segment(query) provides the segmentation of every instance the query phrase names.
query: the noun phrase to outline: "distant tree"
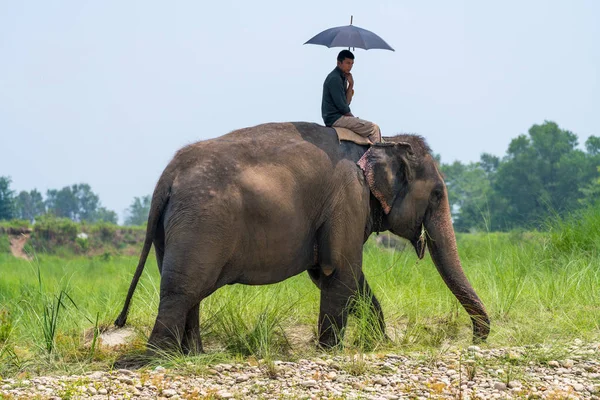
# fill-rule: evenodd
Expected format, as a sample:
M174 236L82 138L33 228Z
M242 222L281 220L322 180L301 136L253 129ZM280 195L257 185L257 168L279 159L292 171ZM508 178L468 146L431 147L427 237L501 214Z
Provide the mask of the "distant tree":
M14 191L10 188L12 181L10 177L0 176L0 220L8 220L13 219L15 215L14 211Z
M449 197L453 218L454 228L459 231L468 231L474 229L490 229L489 212L490 201L493 200L490 176L483 167L481 163L477 163L463 164L456 160L453 164L442 165L441 169L444 175Z
M29 192L25 191L21 191L15 199L16 218L28 220L33 223L36 217L40 216L46 212L45 205L41 193L35 189L34 189Z
M106 221L116 223L117 219L116 213L101 207L99 196L92 191L90 185L86 184L76 184L57 190L48 190L47 193L46 205L48 212L53 214L58 217L65 217L77 222L82 221L94 222L99 221Z
M585 196L580 201L583 206L591 206L595 204L600 203L600 164L597 168L597 176L590 184L585 187L581 189L582 193Z
M580 205L579 199L583 196L580 189L590 181L595 171L591 166L585 153L577 149L577 136L569 131L560 129L556 123L547 121L541 125L534 125L530 128L528 136L521 135L511 141L506 156L499 165L494 177L493 190L499 201L493 209L495 220L500 222L504 229L527 226L540 223L550 215L575 209Z
M57 217L62 217L71 219L78 222L79 214L79 204L71 188L67 186L59 190L53 189L49 189L46 194L46 199L45 204L48 212Z
M93 222L107 222L115 224L119 223L118 222L118 217L115 211L109 210L104 207L99 207L97 210L93 219Z
M97 220L98 210L100 206L99 196L92 192L90 185L86 184L81 184L77 185L72 185L72 191L78 202L79 210L78 218L82 221L89 221L93 222Z
M480 155L480 160L479 164L481 168L485 171L488 177L492 177L497 170L500 164L500 158L496 156L492 155L488 153L484 153Z
M600 155L600 137L597 137L592 135L587 139L585 144L587 152L590 156L596 156Z
M127 216L125 221L125 225L144 225L147 221L149 213L151 200L151 195L140 197L135 197L131 205L127 210Z
M484 153L477 163L464 164L458 161L451 164L440 164L447 185L455 229L462 231L469 231L474 229L501 230L539 225L554 214L568 212L596 201L600 196L600 182L598 169L600 165L600 138L590 135L585 144L586 152L577 149L577 137L574 133L559 128L556 123L547 121L540 125L533 125L527 135L520 135L511 141L506 154L503 158Z

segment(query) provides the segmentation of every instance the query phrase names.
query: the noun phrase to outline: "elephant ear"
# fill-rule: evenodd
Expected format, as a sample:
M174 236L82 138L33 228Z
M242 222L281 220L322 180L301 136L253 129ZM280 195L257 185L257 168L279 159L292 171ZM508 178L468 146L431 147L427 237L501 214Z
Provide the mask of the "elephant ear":
M411 144L404 142L398 143L376 143L370 147L357 163L357 164L363 171L368 185L373 195L379 200L385 213L389 214L392 205L395 199L404 186L411 181L412 177L411 169L407 157L413 154Z

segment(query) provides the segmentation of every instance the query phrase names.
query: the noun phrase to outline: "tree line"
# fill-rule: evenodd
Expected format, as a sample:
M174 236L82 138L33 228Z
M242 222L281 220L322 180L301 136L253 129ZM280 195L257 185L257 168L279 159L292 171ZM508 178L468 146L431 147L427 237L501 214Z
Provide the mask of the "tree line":
M55 189L48 190L45 197L36 189L29 191L22 191L17 194L11 188L12 181L10 177L0 175L0 220L10 220L14 219L25 220L31 223L42 216L49 215L61 218L67 218L77 222L104 222L117 224L118 220L117 213L102 206L98 195L93 192L89 184L83 183L66 186L59 190ZM150 195L141 197L135 197L127 211L125 225L142 225L146 223L150 205Z
M585 143L585 150L579 149L577 134L561 129L556 123L547 121L540 125L533 125L526 135L522 134L512 140L504 156L500 157L484 153L477 162L465 163L458 161L448 164L443 163L437 158L447 186L455 229L459 231L491 231L538 228L555 215L562 215L600 200L600 137L590 136ZM117 213L101 206L99 196L93 192L88 184L76 184L57 190L48 190L45 199L36 189L15 194L10 188L11 180L7 177L0 177L0 219L23 219L32 222L39 216L48 214L73 220L93 222L103 221L117 223ZM151 196L135 197L127 210L125 225L142 225L146 223L150 206Z
M584 144L584 150L578 148L577 134L562 129L554 122L547 121L542 124L531 126L527 135L523 134L511 140L505 155L501 158L490 154L482 154L479 161L466 164L458 161L450 164L441 164L449 195L455 229L459 231L490 231L538 228L544 226L550 218L586 207L598 201L600 197L600 137L590 136Z

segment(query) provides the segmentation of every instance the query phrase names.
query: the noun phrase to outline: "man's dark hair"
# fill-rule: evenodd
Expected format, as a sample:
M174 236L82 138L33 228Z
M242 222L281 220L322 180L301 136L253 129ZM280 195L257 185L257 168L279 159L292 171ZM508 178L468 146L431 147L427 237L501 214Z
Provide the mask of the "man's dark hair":
M353 53L348 50L343 50L338 54L337 61L342 62L347 58L354 60L355 57L354 57Z

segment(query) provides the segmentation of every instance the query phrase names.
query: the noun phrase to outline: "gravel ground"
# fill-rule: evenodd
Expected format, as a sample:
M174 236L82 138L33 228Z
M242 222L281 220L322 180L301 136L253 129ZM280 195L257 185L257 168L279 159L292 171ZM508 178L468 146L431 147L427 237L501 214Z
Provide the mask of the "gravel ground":
M251 361L241 364L220 364L209 366L202 375L186 374L158 366L152 370L131 371L127 370L98 371L78 376L37 377L26 380L10 379L0 380L0 398L76 399L80 398L111 399L131 398L140 399L195 399L199 398L272 399L344 399L416 399L439 398L488 399L536 398L545 399L600 399L600 343L584 344L578 340L563 349L568 358L560 359L546 358L552 352L540 347L526 347L486 350L473 345L464 351L447 352L437 355L413 353L406 355L388 353L384 354L356 355L352 357L334 356L291 362L275 361L270 367ZM269 378L269 370L276 373Z

